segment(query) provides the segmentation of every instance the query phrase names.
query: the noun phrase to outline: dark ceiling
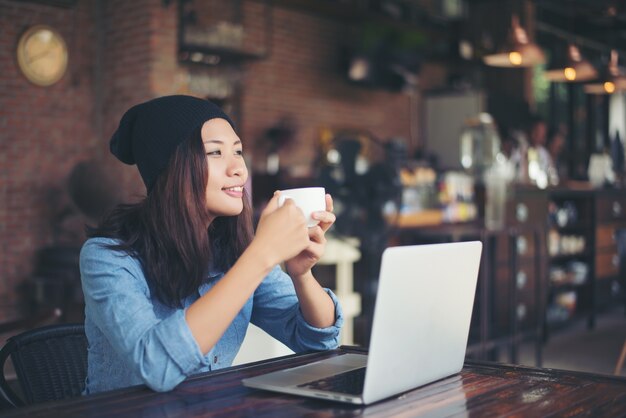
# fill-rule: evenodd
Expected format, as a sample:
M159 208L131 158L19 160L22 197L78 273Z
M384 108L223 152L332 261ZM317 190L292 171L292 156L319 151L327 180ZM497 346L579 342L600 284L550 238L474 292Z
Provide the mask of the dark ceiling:
M536 15L536 28L538 32L548 33L578 44L589 49L595 49L602 52L614 48L623 51L626 44L626 0L534 0Z
M611 49L619 50L621 62L626 62L626 0L323 0L272 0L274 4L305 9L349 20L372 17L372 13L363 13L364 9L371 9L379 15L388 16L396 20L403 20L392 13L402 14L413 9L413 20L423 14L430 14L432 19L425 22L420 20L416 25L423 29L428 28L428 24L442 24L437 19L446 21L443 11L445 4L455 5L476 6L483 12L487 10L497 15L504 10L521 12L522 4L533 3L535 11L535 28L537 32L537 38L544 47L551 48L567 42L576 43L584 53L596 55L607 55ZM78 0L19 0L29 1L64 7L73 7ZM506 35L493 31L496 38ZM453 10L467 9L467 7L452 7ZM488 30L495 30L492 21ZM160 0L165 4L173 0ZM365 8L361 4L369 4ZM268 0L256 0L264 2Z

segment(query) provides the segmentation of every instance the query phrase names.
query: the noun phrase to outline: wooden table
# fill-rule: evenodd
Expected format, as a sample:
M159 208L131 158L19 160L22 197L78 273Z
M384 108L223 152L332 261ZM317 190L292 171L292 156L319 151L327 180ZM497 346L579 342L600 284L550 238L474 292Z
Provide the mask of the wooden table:
M38 417L42 416L85 417L185 417L208 416L235 417L349 417L366 416L370 417L469 416L483 417L506 416L540 417L547 416L626 416L626 378L585 373L505 365L486 362L468 361L461 373L383 401L364 407L278 394L246 388L241 385L242 378L348 352L363 352L358 348L343 347L334 351L294 355L221 370L192 377L169 393L157 393L140 386L14 410L5 416Z

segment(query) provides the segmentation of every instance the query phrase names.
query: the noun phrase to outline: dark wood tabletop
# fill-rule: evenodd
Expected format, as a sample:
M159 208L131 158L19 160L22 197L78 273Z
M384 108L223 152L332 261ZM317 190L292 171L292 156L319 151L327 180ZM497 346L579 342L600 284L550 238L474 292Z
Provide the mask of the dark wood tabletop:
M171 392L159 393L140 386L13 410L4 416L39 417L43 416L82 417L194 417L205 416L228 417L422 417L474 416L479 417L516 416L520 417L573 416L613 417L626 416L626 378L557 370L506 365L487 362L467 361L461 373L365 407L277 394L243 387L240 379L291 366L298 365L348 352L362 352L359 348L343 347L337 350L294 355L230 368L191 377Z

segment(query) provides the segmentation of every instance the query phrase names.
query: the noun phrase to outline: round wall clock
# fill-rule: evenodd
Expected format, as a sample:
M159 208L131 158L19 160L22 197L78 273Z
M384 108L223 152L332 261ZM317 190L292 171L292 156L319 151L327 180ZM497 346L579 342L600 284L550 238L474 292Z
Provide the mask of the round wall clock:
M68 55L67 46L62 36L55 30L48 26L42 25L38 25L30 28L22 35L18 43L17 50L17 59L19 67L28 80L37 85L42 86L48 86L53 84L60 80L66 71L68 63Z

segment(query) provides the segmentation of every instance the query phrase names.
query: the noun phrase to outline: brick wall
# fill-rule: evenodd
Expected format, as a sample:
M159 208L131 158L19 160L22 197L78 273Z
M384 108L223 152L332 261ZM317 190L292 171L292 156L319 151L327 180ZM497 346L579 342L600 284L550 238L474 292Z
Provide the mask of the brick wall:
M74 8L67 9L11 0L0 0L0 143L0 305L15 301L17 286L31 276L36 249L56 243L52 219L59 201L69 205L65 190L68 175L77 162L89 159L108 173L105 180L115 183L125 201L142 194L143 187L135 168L123 166L108 153L108 140L124 111L133 104L157 96L185 91L180 82L191 70L178 64L176 56L176 4L163 7L161 0L79 0ZM287 114L294 117L298 125L297 144L281 157L287 165L308 164L313 157L320 127L364 129L383 139L393 136L410 136L409 101L406 95L350 86L338 69L339 49L348 29L340 21L276 7L273 12L274 25L271 54L267 59L244 65L241 74L243 86L241 135L249 151L265 129ZM44 23L58 29L69 43L70 69L60 82L48 88L33 86L20 74L15 61L15 48L19 35L30 25ZM246 2L245 20L250 33L264 30L259 2ZM193 71L216 71L196 67Z
M79 0L75 7L68 9L48 6L34 3L0 0L0 140L0 305L16 303L18 286L32 275L36 251L42 247L58 244L78 244L82 241L85 218L71 219L62 225L63 229L72 229L71 233L58 233L59 221L55 219L65 208L75 209L67 193L68 176L77 163L88 160L106 170L109 175L104 180L117 184L127 197L142 191L135 168L126 168L109 156L107 140L124 110L134 103L152 97L150 73L154 60L151 40L158 25L153 14L145 11L160 10L160 0L108 1ZM58 83L45 88L33 85L19 72L15 57L15 48L20 34L34 24L46 24L56 28L64 37L69 47L69 70Z
M125 199L133 198L145 192L136 168L122 164L109 153L108 140L117 127L121 117L126 110L136 103L150 99L157 95L153 91L152 69L158 62L155 58L157 53L160 16L161 0L138 0L134 1L116 0L103 1L101 22L103 34L102 39L102 70L101 91L98 98L102 103L102 129L98 151L104 166L114 175L125 195Z
M93 96L90 51L93 36L91 20L90 2L82 2L74 9L65 9L12 1L0 1L0 113L0 304L14 303L17 284L29 276L35 249L54 243L53 219L65 199L60 191L69 172L75 163L92 155L96 146L96 139L91 125ZM69 69L61 81L51 87L43 88L31 84L18 70L15 53L18 37L30 26L43 23L53 26L64 36L70 49Z

